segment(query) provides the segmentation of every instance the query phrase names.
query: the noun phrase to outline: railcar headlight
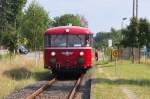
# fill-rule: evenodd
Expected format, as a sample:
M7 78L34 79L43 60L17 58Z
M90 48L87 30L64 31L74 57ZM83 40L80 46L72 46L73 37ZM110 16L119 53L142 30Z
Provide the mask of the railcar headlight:
M80 52L80 56L83 56L84 54L84 52Z
M55 56L57 54L55 52L51 52L51 56Z

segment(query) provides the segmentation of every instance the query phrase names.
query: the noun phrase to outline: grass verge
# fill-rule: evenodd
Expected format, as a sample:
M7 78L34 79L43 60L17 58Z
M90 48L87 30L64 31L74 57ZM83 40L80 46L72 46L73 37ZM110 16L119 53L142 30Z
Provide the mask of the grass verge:
M93 69L93 78L92 93L93 99L128 99L132 98L134 99L133 96L136 96L136 99L150 99L150 65L142 64L131 64L130 62L126 61L120 61L118 62L117 75L115 73L115 63L113 62L106 64L100 65L96 65ZM126 89L130 91L131 92L127 92L127 93L122 90Z
M4 58L0 59L0 67L1 65L0 74L0 99L4 98L6 96L15 90L19 90L19 89L24 87L25 86L33 83L39 80L42 80L47 79L47 78L50 74L50 72L46 70L44 70L43 65L43 59L40 59L38 62L38 66L35 66L35 60L28 59L23 56L13 56L11 60L8 58Z

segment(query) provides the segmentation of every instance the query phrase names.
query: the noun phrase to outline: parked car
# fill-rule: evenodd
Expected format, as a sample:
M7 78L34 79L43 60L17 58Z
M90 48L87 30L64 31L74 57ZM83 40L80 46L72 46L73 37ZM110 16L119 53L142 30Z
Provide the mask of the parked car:
M29 50L27 48L26 49L24 45L20 45L17 50L18 53L23 54L28 54Z

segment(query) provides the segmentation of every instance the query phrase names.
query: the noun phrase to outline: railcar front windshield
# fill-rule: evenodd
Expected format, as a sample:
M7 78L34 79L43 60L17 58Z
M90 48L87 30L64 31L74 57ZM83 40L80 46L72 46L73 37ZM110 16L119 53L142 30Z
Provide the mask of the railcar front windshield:
M85 35L68 35L68 41L67 39L68 43L68 46L71 47L79 47L84 46L85 40Z
M60 35L46 35L45 42L45 46L48 47L81 47L90 46L91 44L91 43L90 40L91 42L91 37L93 36L89 35L69 35L71 34L67 35L63 34L65 35L61 34L63 35L58 34Z
M51 35L51 42L50 40L51 44L50 46L59 47L63 47L67 46L67 44L66 39L67 39L66 35Z

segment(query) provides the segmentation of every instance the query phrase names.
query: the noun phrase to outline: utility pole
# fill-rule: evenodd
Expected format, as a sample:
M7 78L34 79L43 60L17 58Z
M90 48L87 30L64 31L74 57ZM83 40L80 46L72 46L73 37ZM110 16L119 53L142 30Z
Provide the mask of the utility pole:
M137 22L135 23L137 24L136 29L137 34L139 34L138 23L138 0L133 0L133 18L135 18ZM141 45L140 47L140 41L138 41L138 45L139 53L139 62L140 64L140 60L141 56L140 53L141 47L140 49ZM138 35L138 40L140 38Z
M135 20L137 21L133 23L137 25L133 28L135 28L137 29L133 31L136 32L137 35L139 33L138 28L138 0L133 0L133 13L132 11L133 15L132 17L134 21ZM135 60L134 53L134 47L132 46L131 50L133 59L132 61L134 64L134 58ZM139 45L138 43L138 48L140 49L140 44L138 40ZM140 50L139 51L139 58L140 56ZM140 58L139 59L140 61Z
M138 20L138 0L136 0L136 17Z
M135 0L133 0L133 12L132 10L133 14L133 17L135 17Z
M138 0L136 0L136 17L137 23L138 25ZM138 42L139 55L139 64L140 64L141 52L140 54L141 50L140 52L141 49L140 40ZM137 25L137 30L137 31L139 35L139 30ZM140 39L140 36L137 37Z
M132 14L133 12L133 17L139 18L138 17L138 0L133 0L133 9Z

